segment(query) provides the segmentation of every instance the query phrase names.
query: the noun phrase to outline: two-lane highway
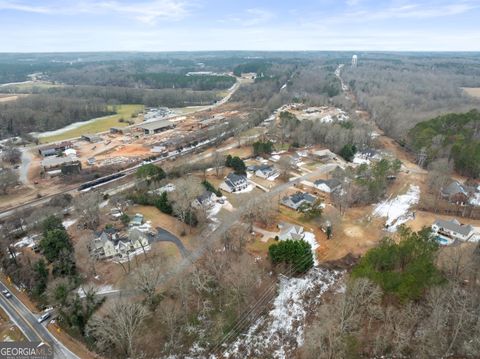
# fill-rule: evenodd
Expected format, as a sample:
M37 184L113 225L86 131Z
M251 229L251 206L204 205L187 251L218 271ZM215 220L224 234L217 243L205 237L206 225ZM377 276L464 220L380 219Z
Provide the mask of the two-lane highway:
M24 334L28 341L37 342L43 342L53 347L54 353L54 358L64 359L79 358L70 351L53 336L43 324L38 322L37 318L14 294L10 292L12 297L8 298L2 293L0 293L0 305L12 321ZM8 290L8 288L0 281L0 291Z

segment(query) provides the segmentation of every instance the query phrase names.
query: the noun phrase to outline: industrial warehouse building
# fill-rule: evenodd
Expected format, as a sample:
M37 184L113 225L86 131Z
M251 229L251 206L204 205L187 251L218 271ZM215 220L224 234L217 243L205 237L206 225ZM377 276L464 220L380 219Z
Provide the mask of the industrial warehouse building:
M55 156L59 154L59 153L63 152L68 149L73 147L73 144L69 141L66 141L48 146L46 146L38 149L40 155L44 156L42 157Z
M157 121L152 121L143 123L139 125L138 124L138 128L143 129L143 130L146 135L158 133L166 130L174 128L175 126L173 123L167 120L155 120Z

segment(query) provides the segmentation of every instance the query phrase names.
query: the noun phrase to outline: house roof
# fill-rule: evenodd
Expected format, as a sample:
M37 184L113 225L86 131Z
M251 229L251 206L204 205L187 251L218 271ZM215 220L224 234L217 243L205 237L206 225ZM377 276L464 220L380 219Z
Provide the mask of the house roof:
M301 226L289 223L285 223L281 230L281 232L282 234L287 233L295 233L299 234L303 232L304 230L305 229Z
M324 184L328 186L331 189L335 188L341 185L342 183L339 179L333 178L331 179L325 180L321 179L314 182L315 185L318 186L322 184Z
M40 148L39 151L44 152L50 150L56 150L64 148L72 147L72 142L68 141L63 141L63 142L55 144L54 144Z
M434 223L434 225L460 234L464 236L468 235L473 231L473 227L470 225L463 225L458 221L455 219L449 220L437 219Z
M238 175L232 172L233 173L230 173L226 176L225 181L226 184L231 187L235 187L236 185L245 183L247 180L247 178L246 177L242 175Z
M203 192L202 195L201 195L196 198L199 203L202 204L206 201L210 199L212 197L213 193L214 192L208 191L207 190Z
M274 171L274 168L272 166L265 164L263 164L256 167L256 171L259 171L267 173Z
M457 181L454 181L451 183L446 187L442 189L442 192L446 195L452 196L453 195L460 193L467 195L467 192L463 185L461 184Z
M292 202L296 204L301 202L304 201L308 201L306 202L312 203L314 202L316 198L308 193L304 192L296 192L296 193L288 197Z

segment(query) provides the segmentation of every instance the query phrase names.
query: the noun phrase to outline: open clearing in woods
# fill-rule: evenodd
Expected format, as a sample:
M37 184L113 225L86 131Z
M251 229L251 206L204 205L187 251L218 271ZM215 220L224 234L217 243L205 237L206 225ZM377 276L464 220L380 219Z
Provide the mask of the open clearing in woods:
M107 131L112 127L124 127L129 124L126 122L118 122L122 117L125 121L129 120L133 120L132 116L137 114L143 110L144 106L137 104L125 104L116 106L116 114L107 116L101 117L96 120L61 133L59 134L40 138L40 143L49 143L79 137L83 134L93 134Z
M476 87L478 88L462 88L467 94L473 97L480 98L480 87Z

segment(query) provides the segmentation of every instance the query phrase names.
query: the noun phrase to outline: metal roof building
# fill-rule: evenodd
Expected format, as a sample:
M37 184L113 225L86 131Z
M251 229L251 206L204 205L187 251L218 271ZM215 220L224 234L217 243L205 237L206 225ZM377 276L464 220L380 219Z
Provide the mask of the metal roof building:
M153 134L158 133L165 130L170 129L175 127L175 125L171 122L167 120L157 120L155 121L151 121L143 123L137 126L139 128L143 129L145 134Z

